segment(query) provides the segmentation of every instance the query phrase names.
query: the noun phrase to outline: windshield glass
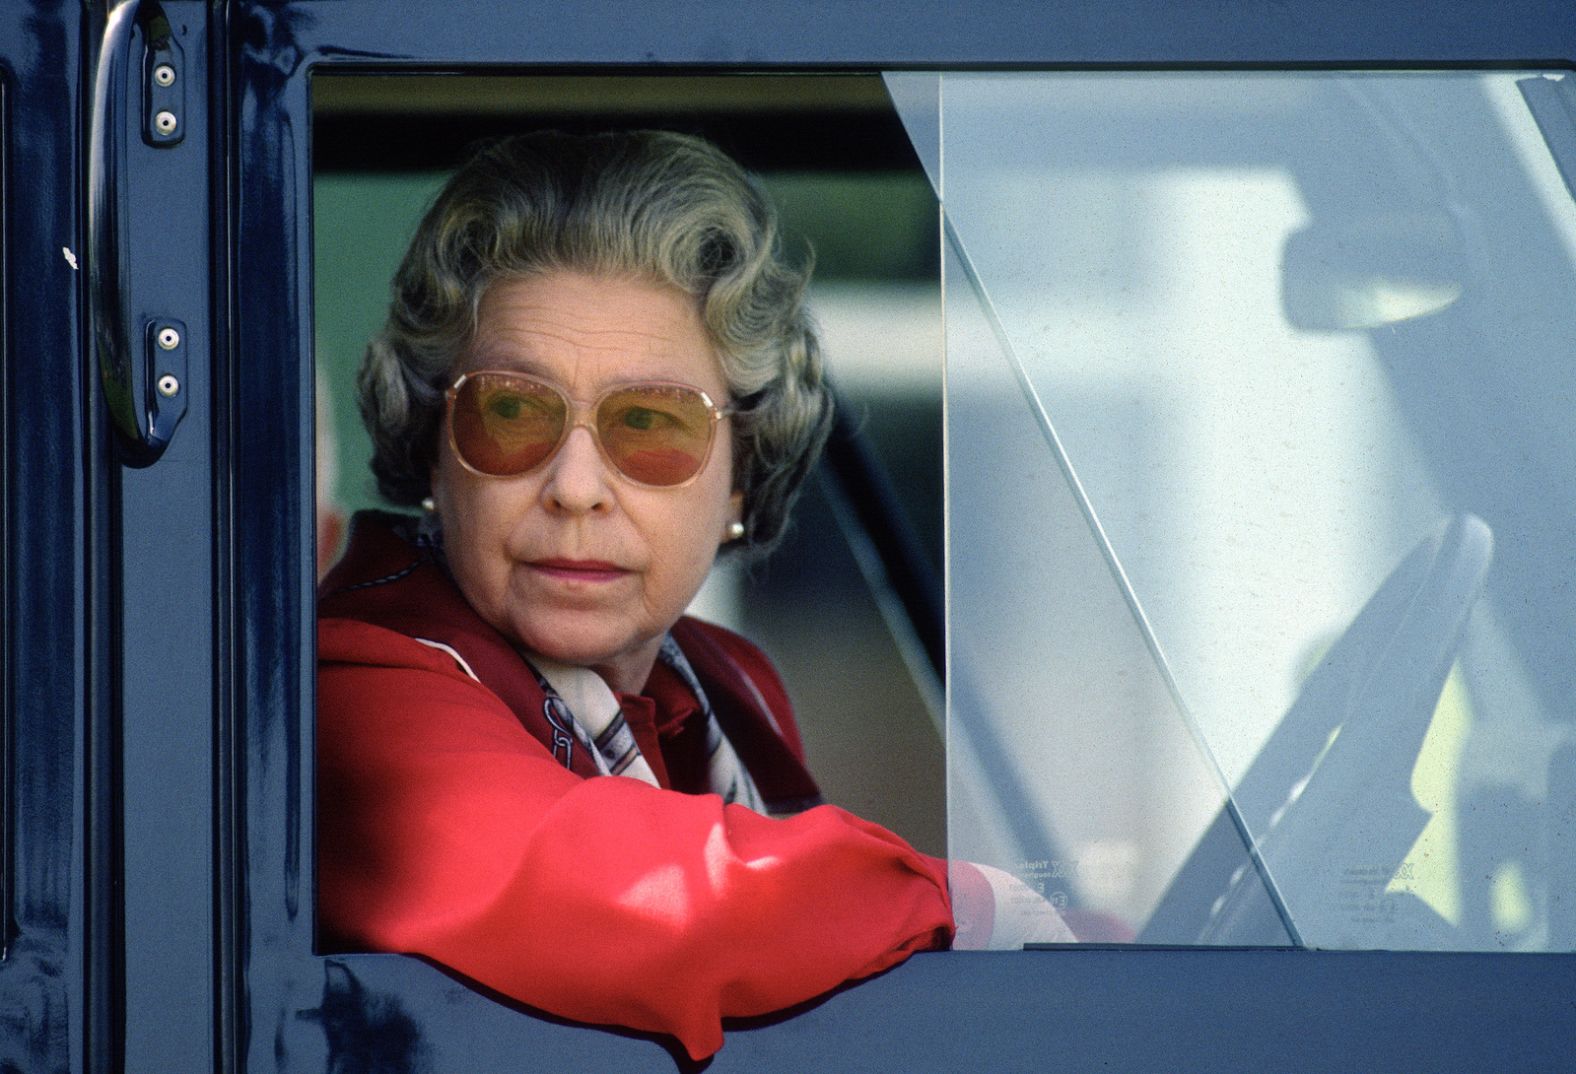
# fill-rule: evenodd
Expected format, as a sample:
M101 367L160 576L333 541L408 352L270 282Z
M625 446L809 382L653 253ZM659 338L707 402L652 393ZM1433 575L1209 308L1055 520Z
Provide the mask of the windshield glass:
M1566 950L1576 947L1576 739L1575 562L1576 208L1571 192L1575 79L1532 72L958 74L891 76L889 86L944 206L947 379L949 662L949 854L1012 871L1061 906L1084 939L1452 950Z

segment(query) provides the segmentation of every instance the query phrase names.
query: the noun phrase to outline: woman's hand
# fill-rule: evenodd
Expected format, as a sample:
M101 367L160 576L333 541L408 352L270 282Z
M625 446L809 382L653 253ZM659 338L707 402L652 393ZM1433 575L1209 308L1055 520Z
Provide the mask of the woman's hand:
M964 861L950 861L949 876L956 932L952 945L954 950L1017 950L1029 943L1072 943L1078 940L1054 906L1016 876L995 867Z

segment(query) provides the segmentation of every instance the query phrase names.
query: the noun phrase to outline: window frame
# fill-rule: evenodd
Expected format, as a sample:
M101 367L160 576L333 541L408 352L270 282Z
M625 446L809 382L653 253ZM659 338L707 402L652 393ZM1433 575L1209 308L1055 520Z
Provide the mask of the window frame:
M430 965L395 955L312 955L313 498L311 337L310 76L313 71L733 70L1060 69L1576 66L1576 23L1532 0L1490 13L1461 0L1420 10L1404 3L1242 2L1237 21L1221 25L1218 5L1145 2L1118 15L1092 0L997 4L970 14L940 3L848 2L805 15L770 3L584 4L566 21L549 4L298 2L277 5L238 3L231 12L233 163L231 177L229 468L215 467L230 588L223 593L235 679L219 718L235 748L227 778L236 804L232 824L235 922L221 990L237 1005L221 1047L239 1069L272 1069L276 1054L368 1056L401 1033L439 1066L483 1067L526 1049L542 1063L666 1070L673 1060L644 1040L568 1027L477 998ZM920 955L898 970L783 1019L765 1019L733 1033L713 1069L802 1069L808 1066L1010 1067L1035 1062L1150 1070L1187 1051L1191 1065L1279 1065L1296 1040L1300 1065L1317 1070L1362 1066L1446 1069L1547 1065L1576 1027L1567 996L1576 956L1090 948L1058 953Z

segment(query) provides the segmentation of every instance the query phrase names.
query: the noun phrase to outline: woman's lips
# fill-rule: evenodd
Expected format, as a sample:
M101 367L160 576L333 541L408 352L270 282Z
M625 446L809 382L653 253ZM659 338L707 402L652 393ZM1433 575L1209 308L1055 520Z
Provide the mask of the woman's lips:
M618 580L631 573L617 565L606 561L569 559L565 558L550 558L527 563L531 569L550 578L562 581L590 583L606 583Z

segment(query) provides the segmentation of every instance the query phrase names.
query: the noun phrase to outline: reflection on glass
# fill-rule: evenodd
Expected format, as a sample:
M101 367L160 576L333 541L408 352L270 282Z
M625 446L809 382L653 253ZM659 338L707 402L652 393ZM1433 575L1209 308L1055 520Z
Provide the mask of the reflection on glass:
M1283 304L1287 322L1296 329L1311 330L1373 329L1440 312L1463 296L1467 271L1462 254L1464 244L1459 225L1447 212L1416 213L1368 214L1326 226L1308 226L1286 237L1281 274Z
M1576 600L1576 363L1576 207L1548 147L1572 136L1550 108L1534 123L1527 100L1572 91L1569 76L1463 73L940 75L940 124L944 137L938 181L954 249L946 262L951 655L950 854L1018 871L1114 934L1159 942L1300 943L1322 947L1549 950L1576 949Z

